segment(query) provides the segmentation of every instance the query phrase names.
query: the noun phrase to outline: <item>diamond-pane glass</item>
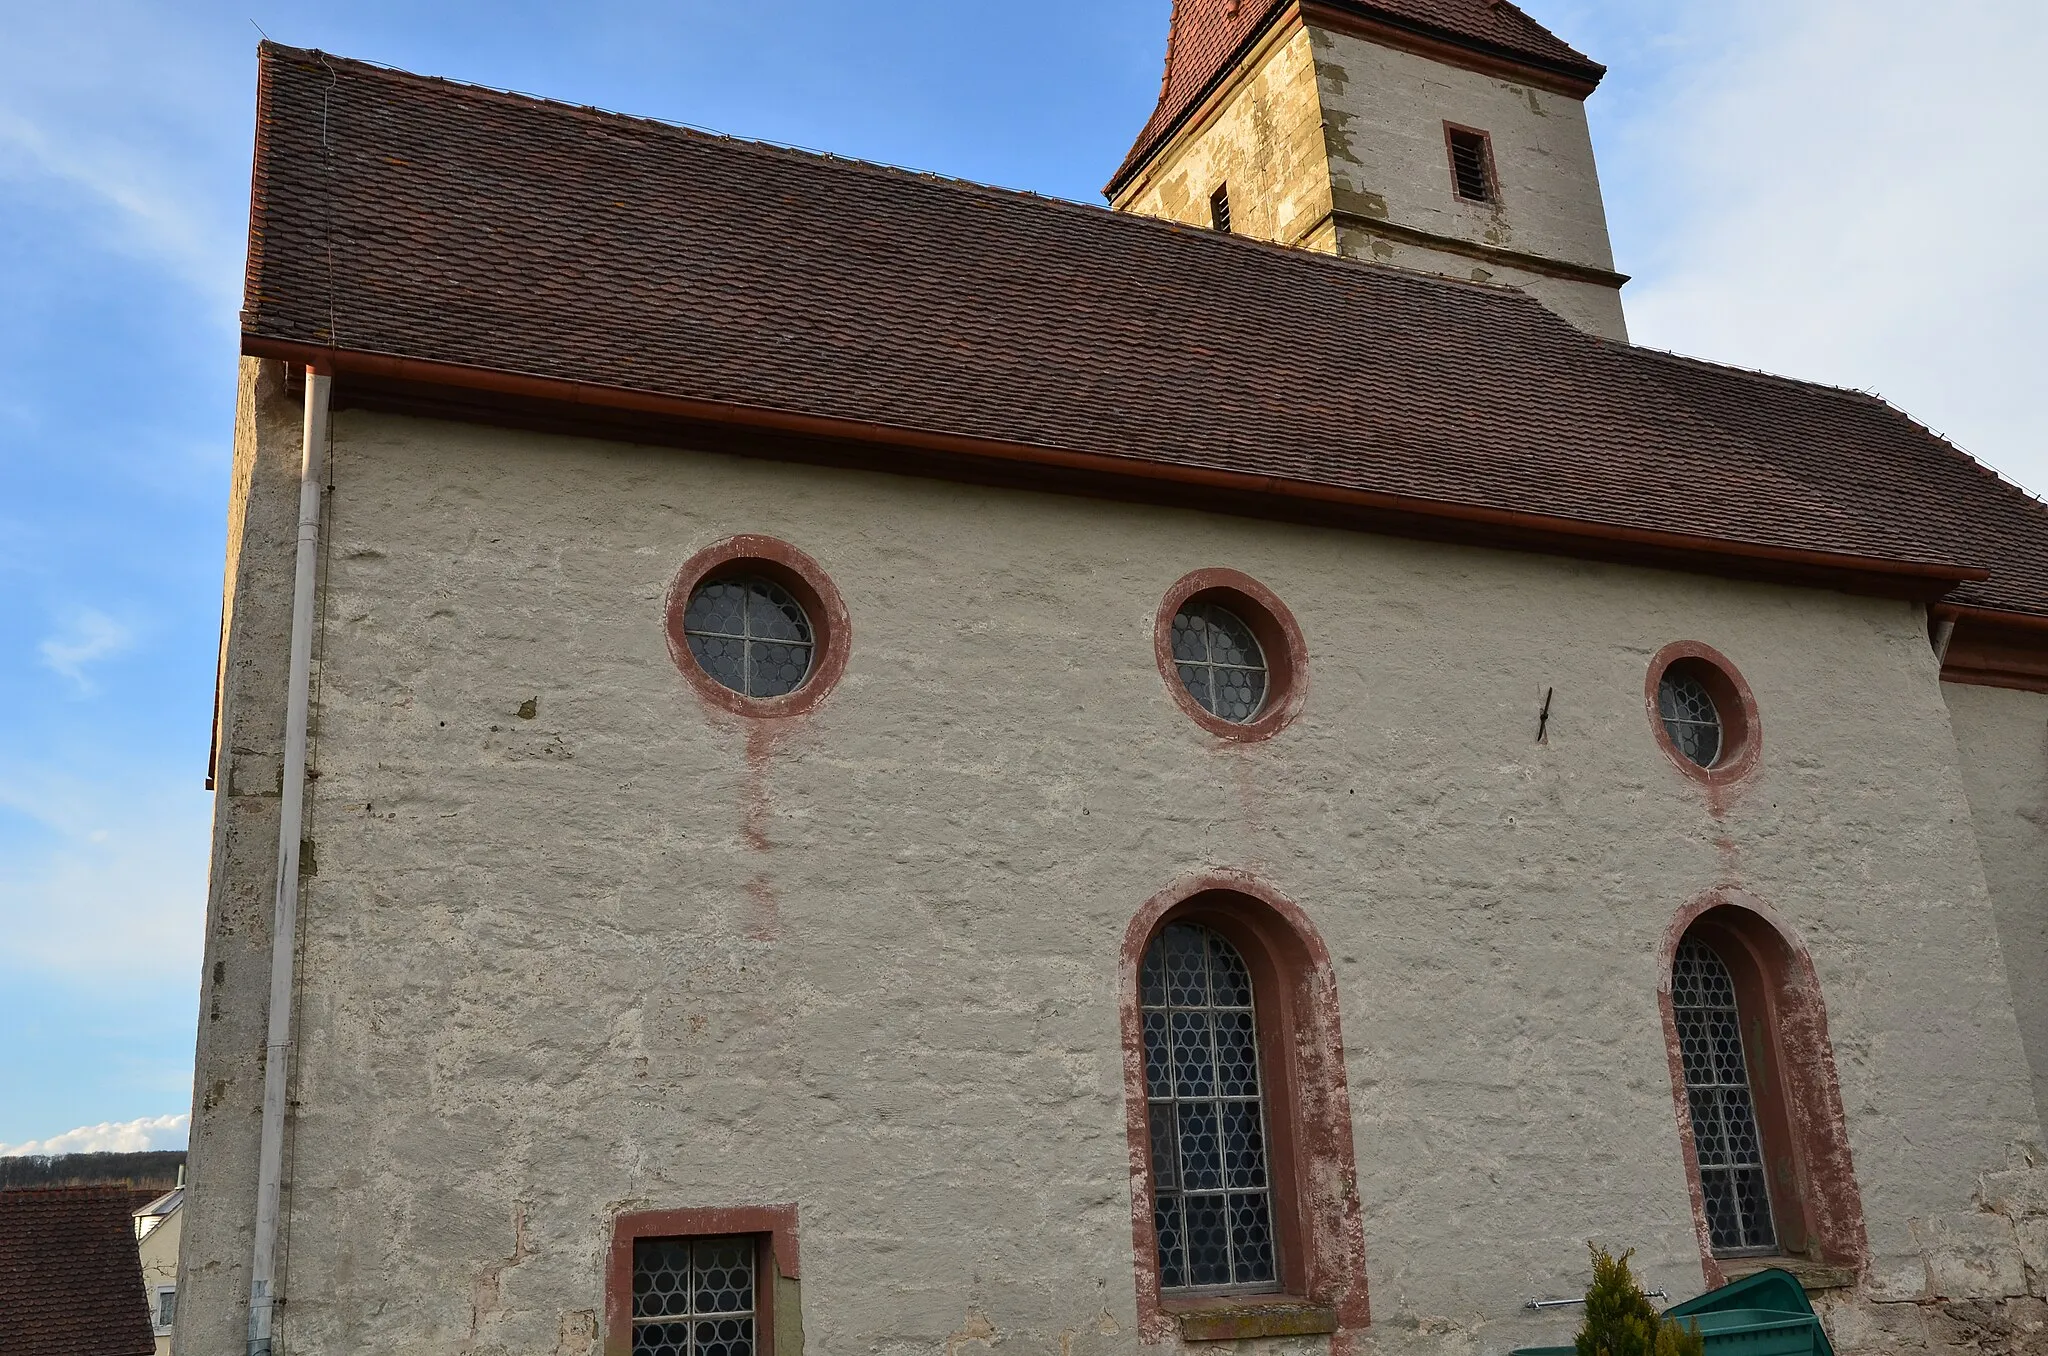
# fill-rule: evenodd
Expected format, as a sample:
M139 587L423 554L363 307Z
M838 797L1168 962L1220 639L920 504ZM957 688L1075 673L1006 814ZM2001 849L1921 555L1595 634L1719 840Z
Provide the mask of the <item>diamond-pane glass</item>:
M1162 1289L1169 1291L1205 1289L1271 1290L1277 1282L1256 1018L1249 970L1231 943L1204 927L1176 923L1163 930L1149 947L1141 970L1141 998L1150 1117L1153 1200Z
M634 1246L633 1350L636 1356L754 1356L757 1239L747 1237L697 1239L639 1239Z
M1173 619L1172 644L1178 677L1188 692L1203 709L1234 724L1254 721L1265 703L1268 681L1266 660L1256 638L1241 619L1224 609L1210 604L1194 604L1182 609Z
M1698 680L1688 675L1666 672L1659 684L1659 713L1668 734L1683 756L1702 768L1712 768L1720 758L1723 736L1721 717L1710 695Z
M762 577L725 578L698 586L683 616L685 640L702 669L723 686L750 697L773 698L795 691L809 675L815 646L811 623L800 605L785 589Z
M1732 976L1721 958L1705 945L1690 938L1681 944L1674 962L1672 988L1674 1010L1711 1241L1717 1254L1775 1251L1777 1244L1767 1188L1763 1151L1742 1043L1740 1018Z

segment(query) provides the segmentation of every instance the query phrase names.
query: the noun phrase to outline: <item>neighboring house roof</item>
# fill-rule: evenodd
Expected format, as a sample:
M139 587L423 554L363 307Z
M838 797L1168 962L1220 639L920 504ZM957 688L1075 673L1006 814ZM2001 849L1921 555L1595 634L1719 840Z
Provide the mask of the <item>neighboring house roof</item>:
M0 1189L0 1352L8 1356L152 1356L155 1344L130 1212L156 1194L120 1186Z
M1155 220L712 136L266 44L262 59L244 352L324 361L399 381L554 401L555 410L631 410L848 441L884 469L955 475L970 463L1018 468L1007 482L1053 487L1054 475L1096 476L1156 498L1255 513L1274 505L1376 530L1599 555L1598 541L1692 568L1732 560L1844 573L1850 588L1963 601L2048 615L2048 509L1876 398L1658 354L1583 334L1525 295L1244 240Z
M132 1212L137 1240L145 1237L182 1207L186 1189L182 1186L149 1200Z
M1235 65L1271 23L1295 9L1299 0L1175 0L1159 103L1106 191L1113 196ZM1605 75L1605 68L1568 45L1507 0L1323 0L1323 9L1511 63L1532 65L1591 88Z

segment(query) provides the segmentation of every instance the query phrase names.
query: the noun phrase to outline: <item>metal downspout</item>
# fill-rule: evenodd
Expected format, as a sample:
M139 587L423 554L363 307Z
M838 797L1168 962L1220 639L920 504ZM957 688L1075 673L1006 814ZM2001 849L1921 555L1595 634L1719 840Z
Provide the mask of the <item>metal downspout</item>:
M302 459L286 709L284 749L256 1215L250 1291L247 1350L250 1356L269 1356L272 1346L285 1125L293 1030L296 946L310 702L310 675L332 377L307 368Z

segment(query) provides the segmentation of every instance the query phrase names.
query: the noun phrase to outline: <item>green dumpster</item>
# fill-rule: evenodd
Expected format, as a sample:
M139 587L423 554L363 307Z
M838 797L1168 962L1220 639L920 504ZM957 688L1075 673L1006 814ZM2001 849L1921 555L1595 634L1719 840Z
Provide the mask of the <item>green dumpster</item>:
M1830 1342L1799 1280L1788 1272L1771 1268L1667 1309L1665 1317L1699 1327L1707 1356L1834 1356ZM1576 1356L1575 1346L1519 1348L1512 1356Z
M1709 1356L1828 1356L1835 1354L1802 1284L1790 1272L1773 1268L1752 1275L1668 1309L1666 1318L1698 1322Z

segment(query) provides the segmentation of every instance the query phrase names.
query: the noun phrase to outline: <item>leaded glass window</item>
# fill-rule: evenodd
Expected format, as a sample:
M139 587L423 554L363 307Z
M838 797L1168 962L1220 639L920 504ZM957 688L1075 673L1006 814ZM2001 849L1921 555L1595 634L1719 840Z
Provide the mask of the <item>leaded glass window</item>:
M1710 947L1690 938L1681 944L1674 963L1672 994L1701 1181L1712 1245L1717 1255L1775 1252L1777 1243L1768 1193L1763 1149L1744 1049L1734 984L1726 964Z
M1256 637L1240 618L1217 605L1197 603L1183 608L1173 619L1172 648L1180 681L1198 704L1208 712L1232 723L1248 723L1257 717L1264 704L1268 685L1267 663Z
M716 580L699 586L691 598L684 616L684 634L690 650L704 671L725 687L749 697L772 699L797 690L810 672L814 648L813 628L801 605L785 589L765 578L751 576Z
M1696 678L1686 674L1667 672L1660 681L1658 694L1659 714L1672 741L1685 758L1703 768L1712 768L1719 759L1723 740L1722 720L1711 696Z
M1154 1214L1161 1288L1168 1291L1231 1288L1253 1290L1274 1289L1278 1282L1253 988L1244 959L1226 939L1204 927L1178 923L1165 928L1149 947L1143 963L1141 1001L1148 1096Z
M749 1237L719 1238L642 1238L634 1244L633 1356L754 1356L756 1286L755 1279L756 1240Z

